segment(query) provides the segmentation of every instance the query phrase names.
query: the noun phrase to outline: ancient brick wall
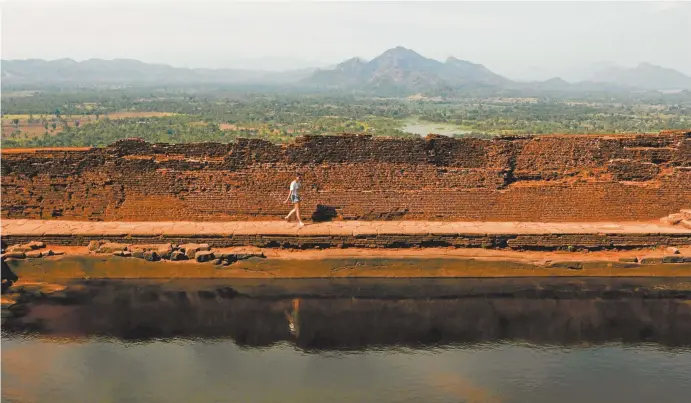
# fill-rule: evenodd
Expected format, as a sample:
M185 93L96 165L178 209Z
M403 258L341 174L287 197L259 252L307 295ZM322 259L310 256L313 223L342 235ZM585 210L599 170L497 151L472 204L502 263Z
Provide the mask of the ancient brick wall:
M187 220L191 221L280 219L291 208L283 203L296 170L303 172L303 215L349 219L467 220L490 221L629 221L652 220L691 206L691 133L667 132L651 135L505 137L492 140L458 139L436 136L413 140L382 139L356 135L305 137L285 146L257 140L243 140L230 144L151 144L138 140L124 140L102 149L68 150L5 151L2 155L2 218L145 221Z
M39 240L50 245L73 246L86 246L92 241L106 240L110 242L126 244L153 244L167 242L182 244L193 242L206 243L215 248L242 246L254 246L262 248L317 249L336 248L365 248L369 247L386 248L439 247L470 248L507 248L517 250L551 251L566 250L625 250L666 246L691 246L691 237L686 234L511 234L488 234L484 235L459 233L454 235L442 234L419 235L397 234L363 235L317 235L241 234L185 236L167 235L163 236L99 235L15 235L3 236L3 240L9 245L21 244Z

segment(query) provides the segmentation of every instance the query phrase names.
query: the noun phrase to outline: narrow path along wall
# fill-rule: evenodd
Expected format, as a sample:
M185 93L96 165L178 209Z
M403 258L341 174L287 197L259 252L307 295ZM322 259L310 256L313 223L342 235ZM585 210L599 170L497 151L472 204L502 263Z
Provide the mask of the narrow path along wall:
M104 149L2 150L2 218L132 221L213 221L281 219L290 207L283 203L295 171L303 172L303 213L316 219L506 221L650 221L691 206L691 132L665 132L655 135L562 135L527 137L503 137L492 140L458 139L436 136L412 140L373 138L362 135L301 137L291 144L279 145L259 140L243 140L230 144L152 144L136 139L120 141Z

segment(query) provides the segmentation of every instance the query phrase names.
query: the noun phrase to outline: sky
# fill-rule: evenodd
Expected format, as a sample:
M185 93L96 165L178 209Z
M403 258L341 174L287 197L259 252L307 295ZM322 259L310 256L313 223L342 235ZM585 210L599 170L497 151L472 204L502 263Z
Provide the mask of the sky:
M370 59L390 48L400 46L410 48L427 57L443 60L450 56L480 64L510 78L526 79L583 74L595 64L614 64L632 67L643 61L691 74L691 2L398 2L292 2L173 1L157 0L119 1L113 0L65 1L4 0L1 4L2 39L0 52L3 59L43 58L50 59L129 58L181 67L224 67L275 70L329 66L355 56Z

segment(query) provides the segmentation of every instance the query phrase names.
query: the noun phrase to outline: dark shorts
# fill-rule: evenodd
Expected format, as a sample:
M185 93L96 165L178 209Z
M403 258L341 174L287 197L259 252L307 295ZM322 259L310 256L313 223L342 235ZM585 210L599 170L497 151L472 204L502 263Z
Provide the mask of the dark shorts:
M299 196L295 195L291 195L290 199L293 204L300 202L300 200Z

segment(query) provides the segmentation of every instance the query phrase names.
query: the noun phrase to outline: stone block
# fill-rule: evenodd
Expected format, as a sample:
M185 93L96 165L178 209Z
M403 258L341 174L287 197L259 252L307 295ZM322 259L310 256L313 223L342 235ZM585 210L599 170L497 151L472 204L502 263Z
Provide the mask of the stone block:
M178 249L186 254L189 259L194 259L197 252L202 251L209 251L211 247L207 244L188 243L186 244L179 245Z
M173 247L172 244L168 243L169 244L164 244L159 246L156 250L161 259L166 259L166 260L170 259L170 257L173 251Z
M173 248L171 243L166 243L162 244L133 244L128 246L128 250L136 250L134 249L146 251L152 250L160 254L159 251L163 252L164 251L168 250L172 252Z
M38 249L45 248L45 243L41 241L32 241L28 243L25 245L29 247L33 250Z
M619 258L619 262L626 263L638 263L638 258L636 257L621 257L623 258Z
M205 243L201 244L193 243L188 243L186 244L182 244L178 246L178 249L185 252L189 250L200 251L208 251L211 249L210 248L209 244L205 244Z
M666 253L671 254L680 254L680 252L678 248L674 247L667 247L666 249Z
M188 258L185 253L184 253L180 251L173 251L171 254L170 260L172 261L176 261L187 260Z
M41 258L42 256L42 252L40 251L29 251L31 252L26 252L26 258Z
M668 225L676 225L678 224L686 218L684 214L679 213L675 213L662 218L661 222Z
M685 260L683 256L675 255L671 255L673 256L665 256L662 258L662 262L665 263L684 263L684 259Z
M680 225L688 229L691 229L691 220L682 220L680 223Z
M45 243L40 241L33 241L23 244L12 245L8 249L9 252L27 252L43 248L45 247Z
M91 240L93 241L90 241L87 247L89 251L96 252L99 248L101 244L101 242L95 240Z
M7 252L28 252L32 250L32 249L20 244L16 244L18 245L12 245L7 248Z
M144 251L143 256L144 259L148 261L156 261L160 260L160 257L156 251L150 250L146 250L148 251Z
M640 260L640 262L641 264L646 265L650 265L661 264L662 262L662 258L660 257L645 257Z
M26 255L24 252L8 252L3 255L4 258L23 259L27 256Z
M214 253L211 251L199 251L195 253L195 258L197 262L205 262L209 261L214 260Z
M132 252L130 251L115 251L117 252L113 252L113 256L124 257L132 257Z

